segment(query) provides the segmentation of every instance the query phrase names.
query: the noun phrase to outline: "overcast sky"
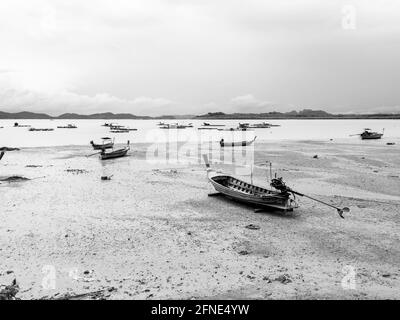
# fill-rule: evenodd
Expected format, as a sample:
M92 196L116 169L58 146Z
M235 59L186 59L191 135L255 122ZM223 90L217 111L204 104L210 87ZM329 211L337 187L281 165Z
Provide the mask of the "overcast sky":
M305 108L322 109L333 112L374 112L379 111L400 112L400 4L398 0L353 1L329 0L139 0L0 0L0 110L13 112L25 110L49 113L55 115L66 112L89 113L109 111L147 115L203 113L213 111L236 112L259 112L299 110Z

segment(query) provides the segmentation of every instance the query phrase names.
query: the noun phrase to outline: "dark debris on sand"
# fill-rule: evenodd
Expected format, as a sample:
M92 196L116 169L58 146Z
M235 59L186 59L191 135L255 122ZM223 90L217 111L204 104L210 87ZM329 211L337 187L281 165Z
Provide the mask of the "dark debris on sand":
M19 176L11 176L6 178L1 178L0 181L9 182L15 182L24 181L31 180L25 177Z
M5 285L3 289L0 289L0 300L15 300L17 299L16 296L19 291L19 287L16 280L15 278L10 285L6 286Z

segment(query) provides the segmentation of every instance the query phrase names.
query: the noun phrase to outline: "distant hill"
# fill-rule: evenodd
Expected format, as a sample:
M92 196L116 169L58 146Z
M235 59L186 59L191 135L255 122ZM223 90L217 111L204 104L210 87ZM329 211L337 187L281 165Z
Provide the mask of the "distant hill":
M332 114L322 110L317 110L305 109L300 111L280 112L275 111L266 113L236 113L228 114L221 112L212 112L202 115L196 116L195 119L400 119L400 113L396 114L337 114Z
M4 112L0 111L0 119L103 119L107 120L108 119L153 119L148 116L138 116L127 113L114 114L110 112L104 113L100 113L88 115L82 115L74 113L65 113L59 116L54 117L43 113L24 112L12 113Z
M74 113L66 113L61 115L57 117L54 118L56 119L151 119L151 117L147 116L138 116L127 113L122 113L116 114L109 112L105 113L100 113L88 115L81 115Z
M387 113L371 114L332 114L322 110L317 110L305 109L300 111L280 112L275 111L266 113L235 113L229 114L221 112L212 112L205 114L196 116L194 115L166 115L154 117L146 116L138 116L128 113L116 113L116 114L109 112L84 115L73 113L65 113L59 116L53 117L43 113L36 113L24 111L23 112L11 113L0 111L0 119L83 119L102 119L106 120L119 119L400 119L400 113L394 114Z
M12 113L4 112L0 111L0 119L51 119L52 117L46 114L42 113L37 113L22 111L24 112Z

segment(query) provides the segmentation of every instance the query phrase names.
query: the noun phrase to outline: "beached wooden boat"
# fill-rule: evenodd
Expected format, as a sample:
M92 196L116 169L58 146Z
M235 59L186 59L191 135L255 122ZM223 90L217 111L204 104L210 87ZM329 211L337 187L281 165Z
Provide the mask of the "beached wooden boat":
M256 135L253 140L248 141L230 142L225 142L224 139L221 139L220 142L220 146L223 147L229 147L242 146L246 146L251 145L256 139Z
M291 211L295 208L297 208L297 204L291 197L290 193L284 193L271 190L254 185L227 175L216 175L209 178L209 180L217 192L231 199L251 205L260 208L275 209L285 211Z
M256 207L256 210L269 209L288 211L292 211L299 206L295 200L295 195L308 198L330 207L336 209L340 217L344 219L344 213L350 212L349 207L339 207L304 194L294 190L287 186L281 177L272 178L272 171L270 171L271 179L270 186L274 189L269 189L257 186L252 183L249 183L228 175L216 173L216 174L210 176L210 172L213 171L210 167L207 155L203 155L207 170L207 177L217 192L209 194L208 196L223 195L233 200L248 204Z
M105 160L117 158L126 156L128 152L130 149L129 144L129 140L128 143L126 147L108 152L107 153L105 149L104 148L100 154L100 158L101 160Z
M92 141L90 141L90 143L92 146L94 150L101 150L113 148L114 144L114 142L111 138L107 137L103 137L105 138L102 138L102 144L96 144Z

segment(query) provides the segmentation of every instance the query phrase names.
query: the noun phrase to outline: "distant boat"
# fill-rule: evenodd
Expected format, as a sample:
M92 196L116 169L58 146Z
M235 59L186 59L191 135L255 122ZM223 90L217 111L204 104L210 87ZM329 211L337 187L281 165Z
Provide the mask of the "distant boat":
M239 127L235 128L231 128L223 129L217 129L220 131L251 131L254 129L247 127Z
M29 125L20 125L20 124L16 122L15 124L14 122L14 127L32 127Z
M271 124L266 122L261 122L263 123L253 124L248 127L253 128L264 128L279 127L280 125Z
M220 127L226 126L223 124L212 124L204 122L203 125L204 126Z
M381 139L383 135L383 131L382 133L372 132L371 129L367 129L369 128L365 129L363 133L360 134L362 140L371 139Z
M126 156L130 148L129 146L130 142L128 140L127 146L121 149L115 150L108 152L104 151L106 150L104 148L100 154L100 158L101 160L105 160L117 158Z
M239 128L265 128L278 127L281 125L276 125L265 122L260 123L253 124L245 123L239 123Z
M78 127L72 124L68 124L67 126L57 126L57 128L72 129L76 128Z
M30 128L29 131L54 131L54 129L52 128Z
M116 127L112 127L110 128L110 132L115 133L127 133L131 131L137 131L137 129L135 128L127 128L123 126L120 126Z
M185 129L190 126L182 125L180 125L177 123L173 124L165 124L159 127L161 129ZM192 126L191 123L190 125Z
M360 134L349 135L352 136L358 135L360 136L362 140L377 139L381 139L384 133L384 128L382 132L383 133L374 132L370 130L372 129L366 128L363 130L365 131Z
M198 130L218 130L218 128L217 127L213 127L209 126L211 127L199 127Z
M102 138L103 141L102 144L96 144L92 141L90 141L90 143L92 146L94 150L101 150L113 148L114 144L114 142L111 138L107 137Z
M110 129L111 130L117 130L125 127L121 125L117 125L111 124L108 126Z
M109 127L112 126L112 123L105 123L101 126Z
M251 145L256 139L256 135L253 140L248 141L232 142L225 142L224 139L221 139L220 142L220 146L223 147L229 147L242 146L246 146Z

